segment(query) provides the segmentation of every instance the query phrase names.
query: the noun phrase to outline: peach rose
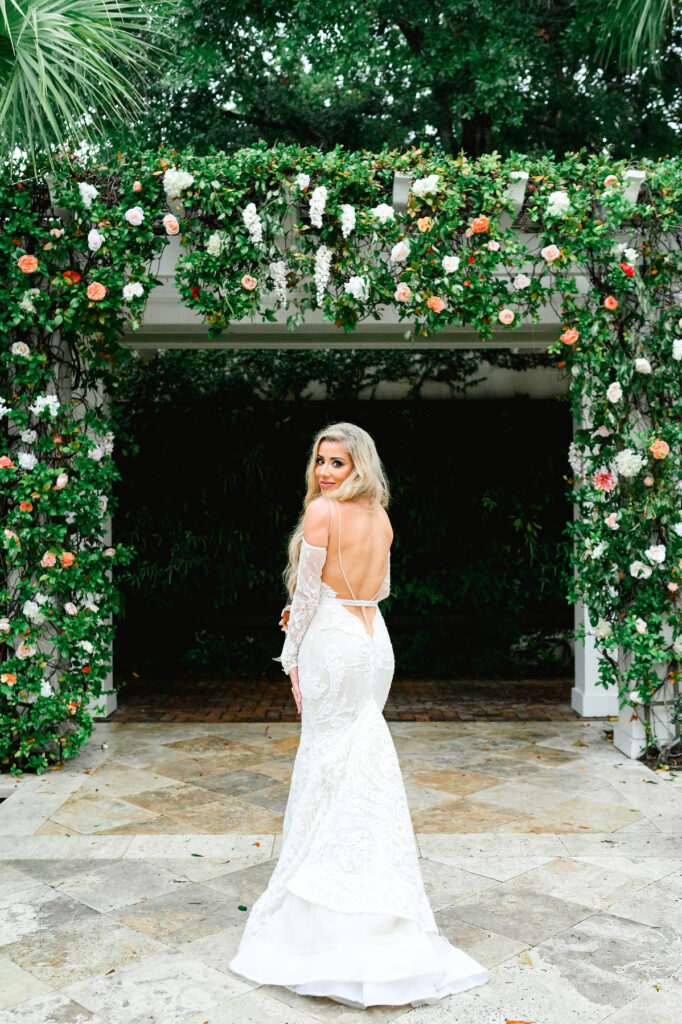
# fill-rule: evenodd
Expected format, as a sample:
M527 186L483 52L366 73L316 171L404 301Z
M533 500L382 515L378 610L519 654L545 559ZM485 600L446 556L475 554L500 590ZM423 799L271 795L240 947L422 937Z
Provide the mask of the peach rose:
M61 563L62 567L67 568L71 566L75 560L75 554L70 552L64 551L61 556Z
M78 706L77 702L73 701L72 701L67 704L67 708L69 711L69 713L73 715L76 711L78 707Z
M675 582L671 581L667 583L668 590L673 593L677 592L678 588L679 590L679 585Z
M65 229L61 228L53 227L55 228L50 229L50 234L55 237L59 238L65 233Z
M664 459L669 453L670 449L668 443L661 439L657 439L648 447L655 459Z
M504 325L510 325L513 321L515 319L515 315L513 311L507 308L500 310L498 316L498 320Z
M441 297L435 296L431 296L427 301L427 306L431 309L436 313L442 312L445 308L445 303Z
M482 215L473 219L471 226L472 233L481 233L489 229L490 222L487 216Z
M33 502L24 500L20 502L20 511L26 511L30 512L33 508Z
M606 309L613 311L618 307L618 303L615 297L608 295L604 300L603 304Z
M611 188L619 185L619 180L616 175L610 174L605 177L603 183L604 187Z
M25 273L31 273L37 270L38 264L37 258L33 255L22 255L18 260L18 267Z
M55 565L56 561L56 557L54 553L50 551L46 551L42 557L40 563L42 567L51 567Z
M578 330L574 328L570 328L560 335L560 340L564 343L570 345L574 344L577 340L579 336Z
M420 232L423 233L431 229L433 222L432 218L428 216L417 219L417 225Z
M648 475L644 477L643 481L644 485L649 486L647 487L653 486L654 482L654 478L652 476Z
M404 302L408 302L412 295L412 292L409 286L405 283L400 282L397 286L394 295L395 301Z
M0 468L16 468L12 460L8 456L4 455L0 457Z
M163 223L168 235L174 235L178 234L180 229L178 219L171 214L166 214L163 218Z
M89 299L95 301L103 299L106 294L107 290L105 286L99 282L94 281L88 286L86 294Z
M560 257L561 251L559 247L555 244L550 244L541 249L541 254L547 263L552 262Z
M134 181L134 182L132 187L134 192L140 192L142 189L142 185L141 181L138 180Z
M13 673L2 673L0 676L0 681L7 685L15 685L17 676Z
M103 556L107 557L111 557L114 556L115 552L115 548L111 547L110 547L103 549Z
M241 280L242 287L247 290L251 291L255 289L257 285L257 279L249 274L245 274Z

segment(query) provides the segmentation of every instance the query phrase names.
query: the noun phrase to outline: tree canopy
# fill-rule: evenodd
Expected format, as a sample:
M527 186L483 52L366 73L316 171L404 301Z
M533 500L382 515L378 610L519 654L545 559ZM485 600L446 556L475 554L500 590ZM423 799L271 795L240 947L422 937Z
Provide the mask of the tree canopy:
M165 67L147 76L147 113L124 128L112 126L110 144L119 149L131 144L190 146L198 153L235 149L262 140L331 148L339 143L350 149L417 146L474 156L486 151L538 153L610 148L614 157L663 155L678 151L682 133L682 21L667 1L613 0L608 4L569 0L442 0L434 5L400 0L224 0L180 0L164 28ZM638 41L634 63L629 43Z

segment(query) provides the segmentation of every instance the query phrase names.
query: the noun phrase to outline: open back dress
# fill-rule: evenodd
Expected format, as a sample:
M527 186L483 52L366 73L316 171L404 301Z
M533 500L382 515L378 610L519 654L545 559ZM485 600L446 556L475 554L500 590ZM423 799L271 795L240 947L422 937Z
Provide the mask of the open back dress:
M300 994L325 996L350 1006L435 1004L441 997L480 985L489 980L489 971L440 933L424 888L405 788L393 740L383 714L394 671L393 649L378 602L390 594L390 552L384 582L371 600L342 599L320 579L329 548L309 545L303 538L295 590L281 661L285 673L298 665L301 700L301 731L283 823L281 851L267 887L251 907L237 952L228 965L232 971L258 983L280 985ZM354 594L341 563L341 507L330 499L330 513L337 509L339 562L350 593ZM377 606L371 625L347 608L354 606Z

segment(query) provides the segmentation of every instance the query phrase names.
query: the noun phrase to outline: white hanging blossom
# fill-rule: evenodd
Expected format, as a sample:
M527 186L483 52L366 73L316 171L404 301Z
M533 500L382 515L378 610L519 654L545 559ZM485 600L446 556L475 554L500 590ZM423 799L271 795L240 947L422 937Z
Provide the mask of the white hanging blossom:
M35 313L36 309L34 304L34 300L40 293L40 288L32 288L25 291L23 296L18 306L25 311L31 313Z
M363 276L352 276L344 285L344 291L359 301L363 301L368 298L369 288L369 283L367 277Z
M219 256L224 244L224 239L219 231L214 231L209 237L206 244L206 251L213 256Z
M242 217L251 237L252 241L257 244L262 242L262 224L261 219L257 212L255 204L251 201L244 209L242 213Z
M342 234L344 238L348 237L355 227L356 219L355 208L349 204L343 204L341 207L341 224Z
M602 640L608 639L612 632L612 626L607 620L602 617L598 621L594 629L595 636Z
M56 395L42 395L36 397L35 401L29 406L30 411L34 413L38 417L43 410L48 409L50 416L55 417L60 406L60 404Z
M309 186L310 182L310 176L307 174L302 172L297 174L295 181L300 190L304 190Z
M286 283L286 276L287 268L284 260L278 260L273 262L269 266L269 272L273 281L275 293L278 299L282 305L286 305L287 300Z
M325 244L321 244L317 250L315 258L315 267L314 276L316 287L316 296L318 306L322 306L324 296L330 276L332 254Z
M568 461L574 473L579 476L583 474L584 463L582 451L578 445L573 441L569 444L568 455Z
M315 188L310 199L309 209L311 224L316 227L322 228L322 215L324 211L328 193L327 189L323 184Z

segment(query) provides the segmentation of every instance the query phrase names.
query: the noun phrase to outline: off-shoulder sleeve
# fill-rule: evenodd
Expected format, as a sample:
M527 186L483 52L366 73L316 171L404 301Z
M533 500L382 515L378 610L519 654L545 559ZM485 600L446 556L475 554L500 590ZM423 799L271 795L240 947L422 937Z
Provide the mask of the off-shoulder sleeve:
M386 574L384 580L379 589L376 595L376 600L382 600L389 596L390 592L390 550L388 556L388 561Z
M288 674L298 663L298 651L304 635L319 603L321 587L321 573L327 557L327 548L312 546L303 539L299 561L296 589L292 598L287 632L280 660L284 671Z

